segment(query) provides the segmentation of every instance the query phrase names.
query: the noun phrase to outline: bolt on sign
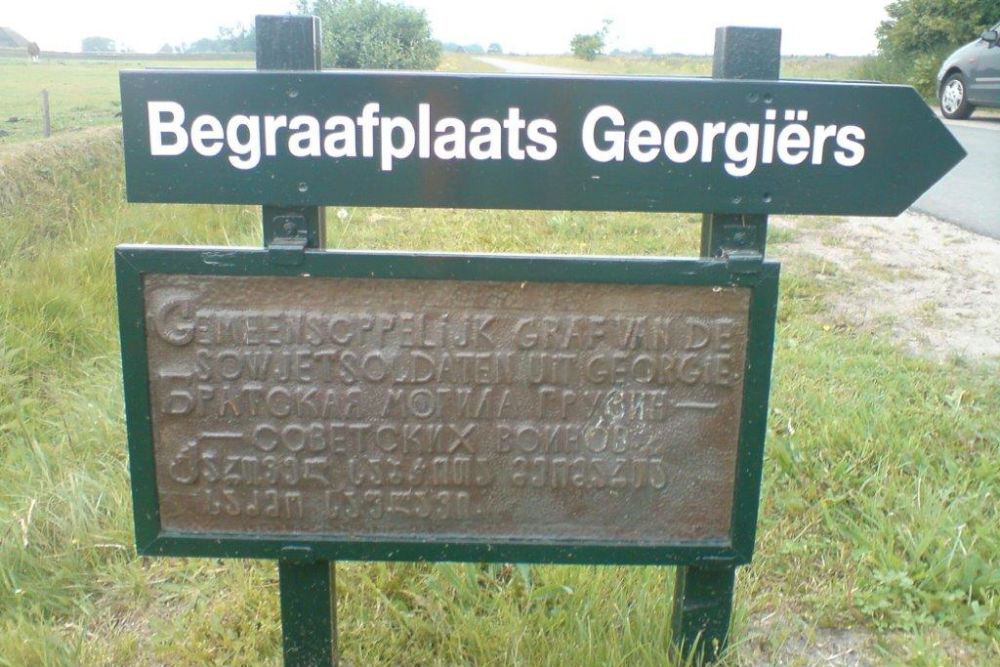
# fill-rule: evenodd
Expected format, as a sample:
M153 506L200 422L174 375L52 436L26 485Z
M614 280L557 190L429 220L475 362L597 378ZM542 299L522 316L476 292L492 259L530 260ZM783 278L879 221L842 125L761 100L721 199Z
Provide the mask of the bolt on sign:
M963 156L962 149L911 88L862 83L776 82L779 30L726 28L717 34L716 74L757 80L305 72L318 68L318 21L302 17L257 17L258 67L293 72L169 71L121 73L127 188L129 201L263 203L265 249L121 246L115 252L137 546L141 554L278 559L286 665L336 662L332 562L338 559L500 561L679 565L672 623L674 640L703 660L718 656L728 629L735 568L753 557L780 267L763 259L767 213L891 214L900 212ZM442 207L706 212L700 259L528 256L324 251L322 204Z

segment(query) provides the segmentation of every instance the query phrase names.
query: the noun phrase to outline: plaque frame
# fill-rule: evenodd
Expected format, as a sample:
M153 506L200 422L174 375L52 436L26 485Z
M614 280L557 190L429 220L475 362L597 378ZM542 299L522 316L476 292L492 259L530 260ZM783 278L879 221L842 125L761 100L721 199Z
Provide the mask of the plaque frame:
M756 531L778 291L779 264L771 261L749 265L727 259L681 259L657 257L548 256L533 255L304 250L294 262L280 251L252 248L121 245L115 252L127 429L137 548L140 554L193 557L273 558L306 562L328 560L515 562L577 564L686 565L737 565L751 562ZM729 540L649 542L475 538L461 535L411 535L407 539L283 534L188 533L167 531L160 525L146 340L144 278L147 274L356 278L565 283L645 284L741 287L750 289L745 369Z

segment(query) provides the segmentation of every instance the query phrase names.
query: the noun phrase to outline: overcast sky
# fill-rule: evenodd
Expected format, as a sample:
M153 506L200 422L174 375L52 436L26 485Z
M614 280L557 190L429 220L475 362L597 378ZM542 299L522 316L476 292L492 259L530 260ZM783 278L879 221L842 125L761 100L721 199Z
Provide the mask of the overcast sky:
M711 53L715 27L723 25L775 26L783 29L782 53L856 55L875 51L874 32L890 0L840 0L832 5L805 0L581 0L556 2L541 0L416 0L402 3L425 9L436 38L447 42L488 44L497 41L506 52L533 53L567 53L570 39L575 33L596 31L604 18L613 20L607 47L626 50L652 48L657 52ZM164 43L177 44L215 36L218 26L250 25L257 13L288 13L294 9L295 0L166 0L154 3L138 0L4 0L0 15L0 26L11 27L46 50L78 51L84 36L105 36L133 50L143 52L157 51Z

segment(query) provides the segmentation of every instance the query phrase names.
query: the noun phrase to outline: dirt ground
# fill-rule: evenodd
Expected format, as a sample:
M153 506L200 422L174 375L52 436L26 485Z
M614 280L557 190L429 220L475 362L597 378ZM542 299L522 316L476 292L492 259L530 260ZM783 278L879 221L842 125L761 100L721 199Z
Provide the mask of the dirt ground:
M776 245L776 256L786 262L788 270L809 270L821 279L843 287L832 301L836 322L890 336L911 352L940 360L959 357L969 362L1000 362L1000 241L967 232L955 226L921 214L908 212L896 218L842 218L831 221L817 218L771 218L772 233L781 239L783 230L790 239Z

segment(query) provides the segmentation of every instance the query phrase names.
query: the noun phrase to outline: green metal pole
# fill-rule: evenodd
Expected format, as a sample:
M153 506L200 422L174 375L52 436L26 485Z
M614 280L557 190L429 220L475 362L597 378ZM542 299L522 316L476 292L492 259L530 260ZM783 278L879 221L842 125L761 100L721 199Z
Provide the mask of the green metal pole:
M694 651L695 664L714 662L725 649L731 617L735 575L735 565L698 565L678 568L675 583L672 623L672 641L683 651ZM723 27L717 29L713 66L713 78L776 80L780 77L780 29ZM702 220L701 257L721 257L730 251L754 251L764 258L767 232L767 216L705 213ZM760 97L761 104L770 103L766 96Z
M281 605L284 664L288 667L334 667L338 662L337 651L335 586L335 562L313 560L308 550L286 549L279 561L279 590ZM258 71L275 70L319 70L321 66L321 44L319 20L315 17L293 16L256 16L256 63ZM325 220L323 207L279 207L266 205L262 207L263 241L265 248L278 238L303 237L307 248L325 248Z

